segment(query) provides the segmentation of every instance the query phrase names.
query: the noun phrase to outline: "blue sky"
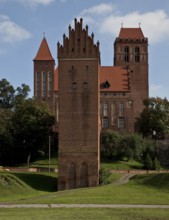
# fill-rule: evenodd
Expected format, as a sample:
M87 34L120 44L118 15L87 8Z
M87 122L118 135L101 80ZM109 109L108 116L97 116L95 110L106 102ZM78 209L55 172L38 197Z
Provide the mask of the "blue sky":
M68 26L70 23L73 27L73 21L75 17L78 18L82 17L84 21L84 25L88 24L90 34L94 31L95 38L95 42L99 39L101 52L101 64L109 66L113 64L113 43L119 32L122 22L124 27L139 27L139 22L145 35L149 40L149 74L150 96L157 96L169 98L169 69L168 65L169 61L169 0L107 0L31 0L0 0L0 78L6 78L15 87L19 86L23 83L29 84L31 91L31 97L33 93L33 61L43 37L44 32L57 66L57 42L62 43L62 38L63 34L68 34Z

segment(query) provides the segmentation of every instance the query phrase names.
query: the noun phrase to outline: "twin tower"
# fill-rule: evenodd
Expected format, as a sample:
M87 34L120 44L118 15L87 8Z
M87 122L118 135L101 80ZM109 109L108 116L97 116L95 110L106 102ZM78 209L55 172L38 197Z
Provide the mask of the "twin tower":
M99 42L94 43L94 35L89 36L88 31L88 25L84 29L81 18L79 22L75 19L75 26L73 30L69 25L69 36L63 35L63 46L59 42L57 46L58 56L58 67L55 69L55 62L50 52L46 39L43 39L37 54L34 60L34 96L40 100L47 102L52 113L56 117L55 131L58 131L59 137L58 168L58 190L95 186L99 185L100 155L100 132L107 130L131 133L135 131L137 119L143 108L143 100L148 97L148 40L144 36L140 28L121 28L119 35L115 42L114 47L115 52L114 61L115 66L107 67L100 66L100 57Z

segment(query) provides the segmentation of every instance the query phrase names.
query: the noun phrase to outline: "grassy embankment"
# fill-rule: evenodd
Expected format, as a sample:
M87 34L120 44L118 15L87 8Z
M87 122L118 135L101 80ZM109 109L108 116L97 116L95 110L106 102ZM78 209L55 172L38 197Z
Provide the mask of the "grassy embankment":
M17 172L10 173L0 172L0 203L6 202L13 203L22 203L26 204L33 203L50 204L54 203L81 204L139 204L169 204L169 174L160 174L138 175L133 177L127 184L121 185L116 185L116 180L122 175L112 174L111 179L112 183L108 185L98 187L78 189L59 192L56 191L56 173L15 173ZM100 219L127 220L131 219L140 220L169 220L169 209L109 209L104 208L98 209L92 208L82 208L84 209L76 208L60 208L58 209L20 209L0 209L0 219L6 220L9 219L18 220L25 219L23 220L32 219L83 219ZM110 164L101 165L106 167L115 166L110 163ZM127 169L131 167L136 165L128 165ZM124 161L122 167L125 164Z

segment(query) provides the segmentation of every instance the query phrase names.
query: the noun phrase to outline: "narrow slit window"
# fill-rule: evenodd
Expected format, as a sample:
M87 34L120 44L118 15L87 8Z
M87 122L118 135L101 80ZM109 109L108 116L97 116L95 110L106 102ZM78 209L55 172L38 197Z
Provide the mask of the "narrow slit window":
M86 89L88 88L88 83L86 82L83 83L83 88Z
M77 83L75 82L73 82L72 87L73 89L77 89Z

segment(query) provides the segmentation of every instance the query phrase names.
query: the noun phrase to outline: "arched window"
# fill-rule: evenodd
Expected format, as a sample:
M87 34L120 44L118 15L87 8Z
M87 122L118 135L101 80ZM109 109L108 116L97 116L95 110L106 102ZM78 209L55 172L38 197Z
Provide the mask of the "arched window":
M120 102L119 105L119 116L123 116L124 114L124 106L123 102Z
M125 62L129 62L129 47L127 45L125 48L124 60Z
M139 47L135 47L135 62L140 62L140 51Z
M36 97L40 96L40 76L39 72L36 72L35 75L35 91L36 91L35 95Z
M81 166L81 170L80 173L81 171L80 176L80 186L83 187L88 187L88 167L86 163L84 161Z
M52 85L52 72L48 72L48 96L51 96L52 90L53 90Z
M45 72L42 72L42 96L46 96L46 76Z
M116 104L114 101L111 105L111 125L114 125L115 123L115 118L116 108Z
M73 162L72 164L71 162L69 170L69 176L70 182L69 185L70 183L69 188L71 189L75 189L76 187L76 166Z
M103 115L104 117L108 116L108 105L107 101L104 102L103 111Z

